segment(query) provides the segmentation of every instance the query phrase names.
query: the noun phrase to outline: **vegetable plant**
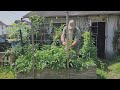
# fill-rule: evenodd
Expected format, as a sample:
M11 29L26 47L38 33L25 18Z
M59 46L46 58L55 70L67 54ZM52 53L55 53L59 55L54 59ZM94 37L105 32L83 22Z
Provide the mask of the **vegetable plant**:
M80 55L81 54L83 59L92 58L97 59L97 49L94 44L94 40L91 36L89 31L88 33L87 31L83 33L83 39L84 37L83 41L83 45L80 51Z

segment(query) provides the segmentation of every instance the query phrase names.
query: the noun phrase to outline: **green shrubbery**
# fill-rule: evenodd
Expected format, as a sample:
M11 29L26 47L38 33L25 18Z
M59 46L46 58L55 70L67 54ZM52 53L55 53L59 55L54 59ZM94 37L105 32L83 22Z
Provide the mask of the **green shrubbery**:
M35 45L34 53L35 69L39 70L43 70L45 68L49 68L57 70L61 70L66 69L66 61L67 59L66 54L65 47L60 45L57 45L59 40L60 40L60 32L62 31L63 27L62 25L61 27L56 29L57 30L55 35L53 37L54 43L53 41L52 45L45 45L40 48L39 49L37 45ZM82 57L75 58L75 51L71 50L70 51L70 61L69 63L71 68L73 68L77 70L87 69L92 66L96 66L95 62L97 59L96 53L96 49L93 43L95 43L94 42L90 35L90 32L84 32L83 35L83 40L82 45L79 53ZM15 67L13 67L15 71L20 72L29 72L32 68L32 45L25 45L23 46L16 46L10 50L10 51L14 53L16 57ZM35 30L38 28L40 28L45 18L37 16L33 16L29 18L32 22L33 28Z
M35 49L34 57L35 63L35 68L39 70L43 70L45 68L49 68L57 70L61 70L66 69L66 59L67 61L66 53L64 49L66 47L62 46L49 45L45 45L39 50L40 49ZM32 68L32 46L30 45L28 46L24 47L23 51L24 53L20 55L19 53L19 57L16 60L15 64L16 66L16 70L19 72L29 72ZM70 50L70 67L75 69L78 70L87 69L92 66L93 66L97 65L95 63L96 56L94 56L94 57L90 55L91 56L88 56L88 58L83 57L75 58L75 52L74 50ZM86 55L88 54L84 54L89 52L91 54L95 53L90 51L93 50L89 47L91 46L86 44L89 44L87 40L85 39L84 41L86 40L86 43L82 45L84 46L83 47L87 48L86 49L84 53L82 55ZM90 32L84 32L87 33L89 35L88 33ZM82 53L82 48L81 51ZM20 48L16 48L18 49ZM15 50L17 51L19 50ZM86 46L88 47L85 47Z

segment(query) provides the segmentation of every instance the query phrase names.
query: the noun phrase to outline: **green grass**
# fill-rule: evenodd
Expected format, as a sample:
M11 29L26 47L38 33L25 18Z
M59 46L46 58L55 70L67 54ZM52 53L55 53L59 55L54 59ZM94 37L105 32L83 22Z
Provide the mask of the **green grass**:
M120 56L116 57L115 58L111 60L107 60L107 62L105 66L103 67L105 68L98 68L96 72L99 78L102 79L120 79Z
M120 79L120 56L118 56L116 57L109 62L108 68L109 70L108 75L108 79Z
M109 74L105 71L100 69L97 69L96 72L98 76L98 79L107 79L108 75Z
M16 79L16 75L12 72L14 71L8 71L8 69L2 68L0 68L0 79Z
M111 65L107 68L110 70L114 72L115 73L116 73L120 74L120 63L116 63L116 64Z
M109 66L108 65L108 69L110 70L108 73L108 78L113 79L120 79L120 62L113 64Z

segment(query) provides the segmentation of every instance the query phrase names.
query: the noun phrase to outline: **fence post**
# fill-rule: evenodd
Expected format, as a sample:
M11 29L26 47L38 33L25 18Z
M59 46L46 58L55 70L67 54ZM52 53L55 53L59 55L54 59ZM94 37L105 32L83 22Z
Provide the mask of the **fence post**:
M34 56L34 32L33 23L31 21L31 29L32 33L31 31L32 37L32 63L33 75L33 79L35 79L35 72L34 68L35 70L34 65L35 65Z
M90 50L92 46L91 43L91 39L92 35L91 26L92 26L91 23L92 25L91 21L91 19L89 23L89 27L90 37ZM89 59L91 56L91 51L89 54Z
M20 28L19 32L21 44L23 47L23 44L22 33L21 29Z
M66 47L67 51L66 50L67 62L67 76L69 80L70 76L69 67L69 61L70 57L69 54L70 56L69 51L69 47L68 49L69 45L69 40L68 36L69 38L68 34L69 36L68 31L68 24L69 20L68 22L69 18L69 13L70 12L66 11L66 27L67 25L66 34L67 43Z
M68 49L69 45L68 32L68 23L69 17L69 13L70 12L66 11L66 21L67 31L66 29L67 33L66 31L67 35L66 33L67 39L67 45L66 46L67 50L66 55L67 53L67 68L69 71L69 47Z

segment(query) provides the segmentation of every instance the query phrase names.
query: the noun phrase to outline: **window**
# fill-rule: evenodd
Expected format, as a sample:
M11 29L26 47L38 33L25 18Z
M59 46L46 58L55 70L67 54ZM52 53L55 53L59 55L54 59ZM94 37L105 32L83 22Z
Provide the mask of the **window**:
M66 24L64 23L53 23L53 26L57 27L61 27L59 26Z

